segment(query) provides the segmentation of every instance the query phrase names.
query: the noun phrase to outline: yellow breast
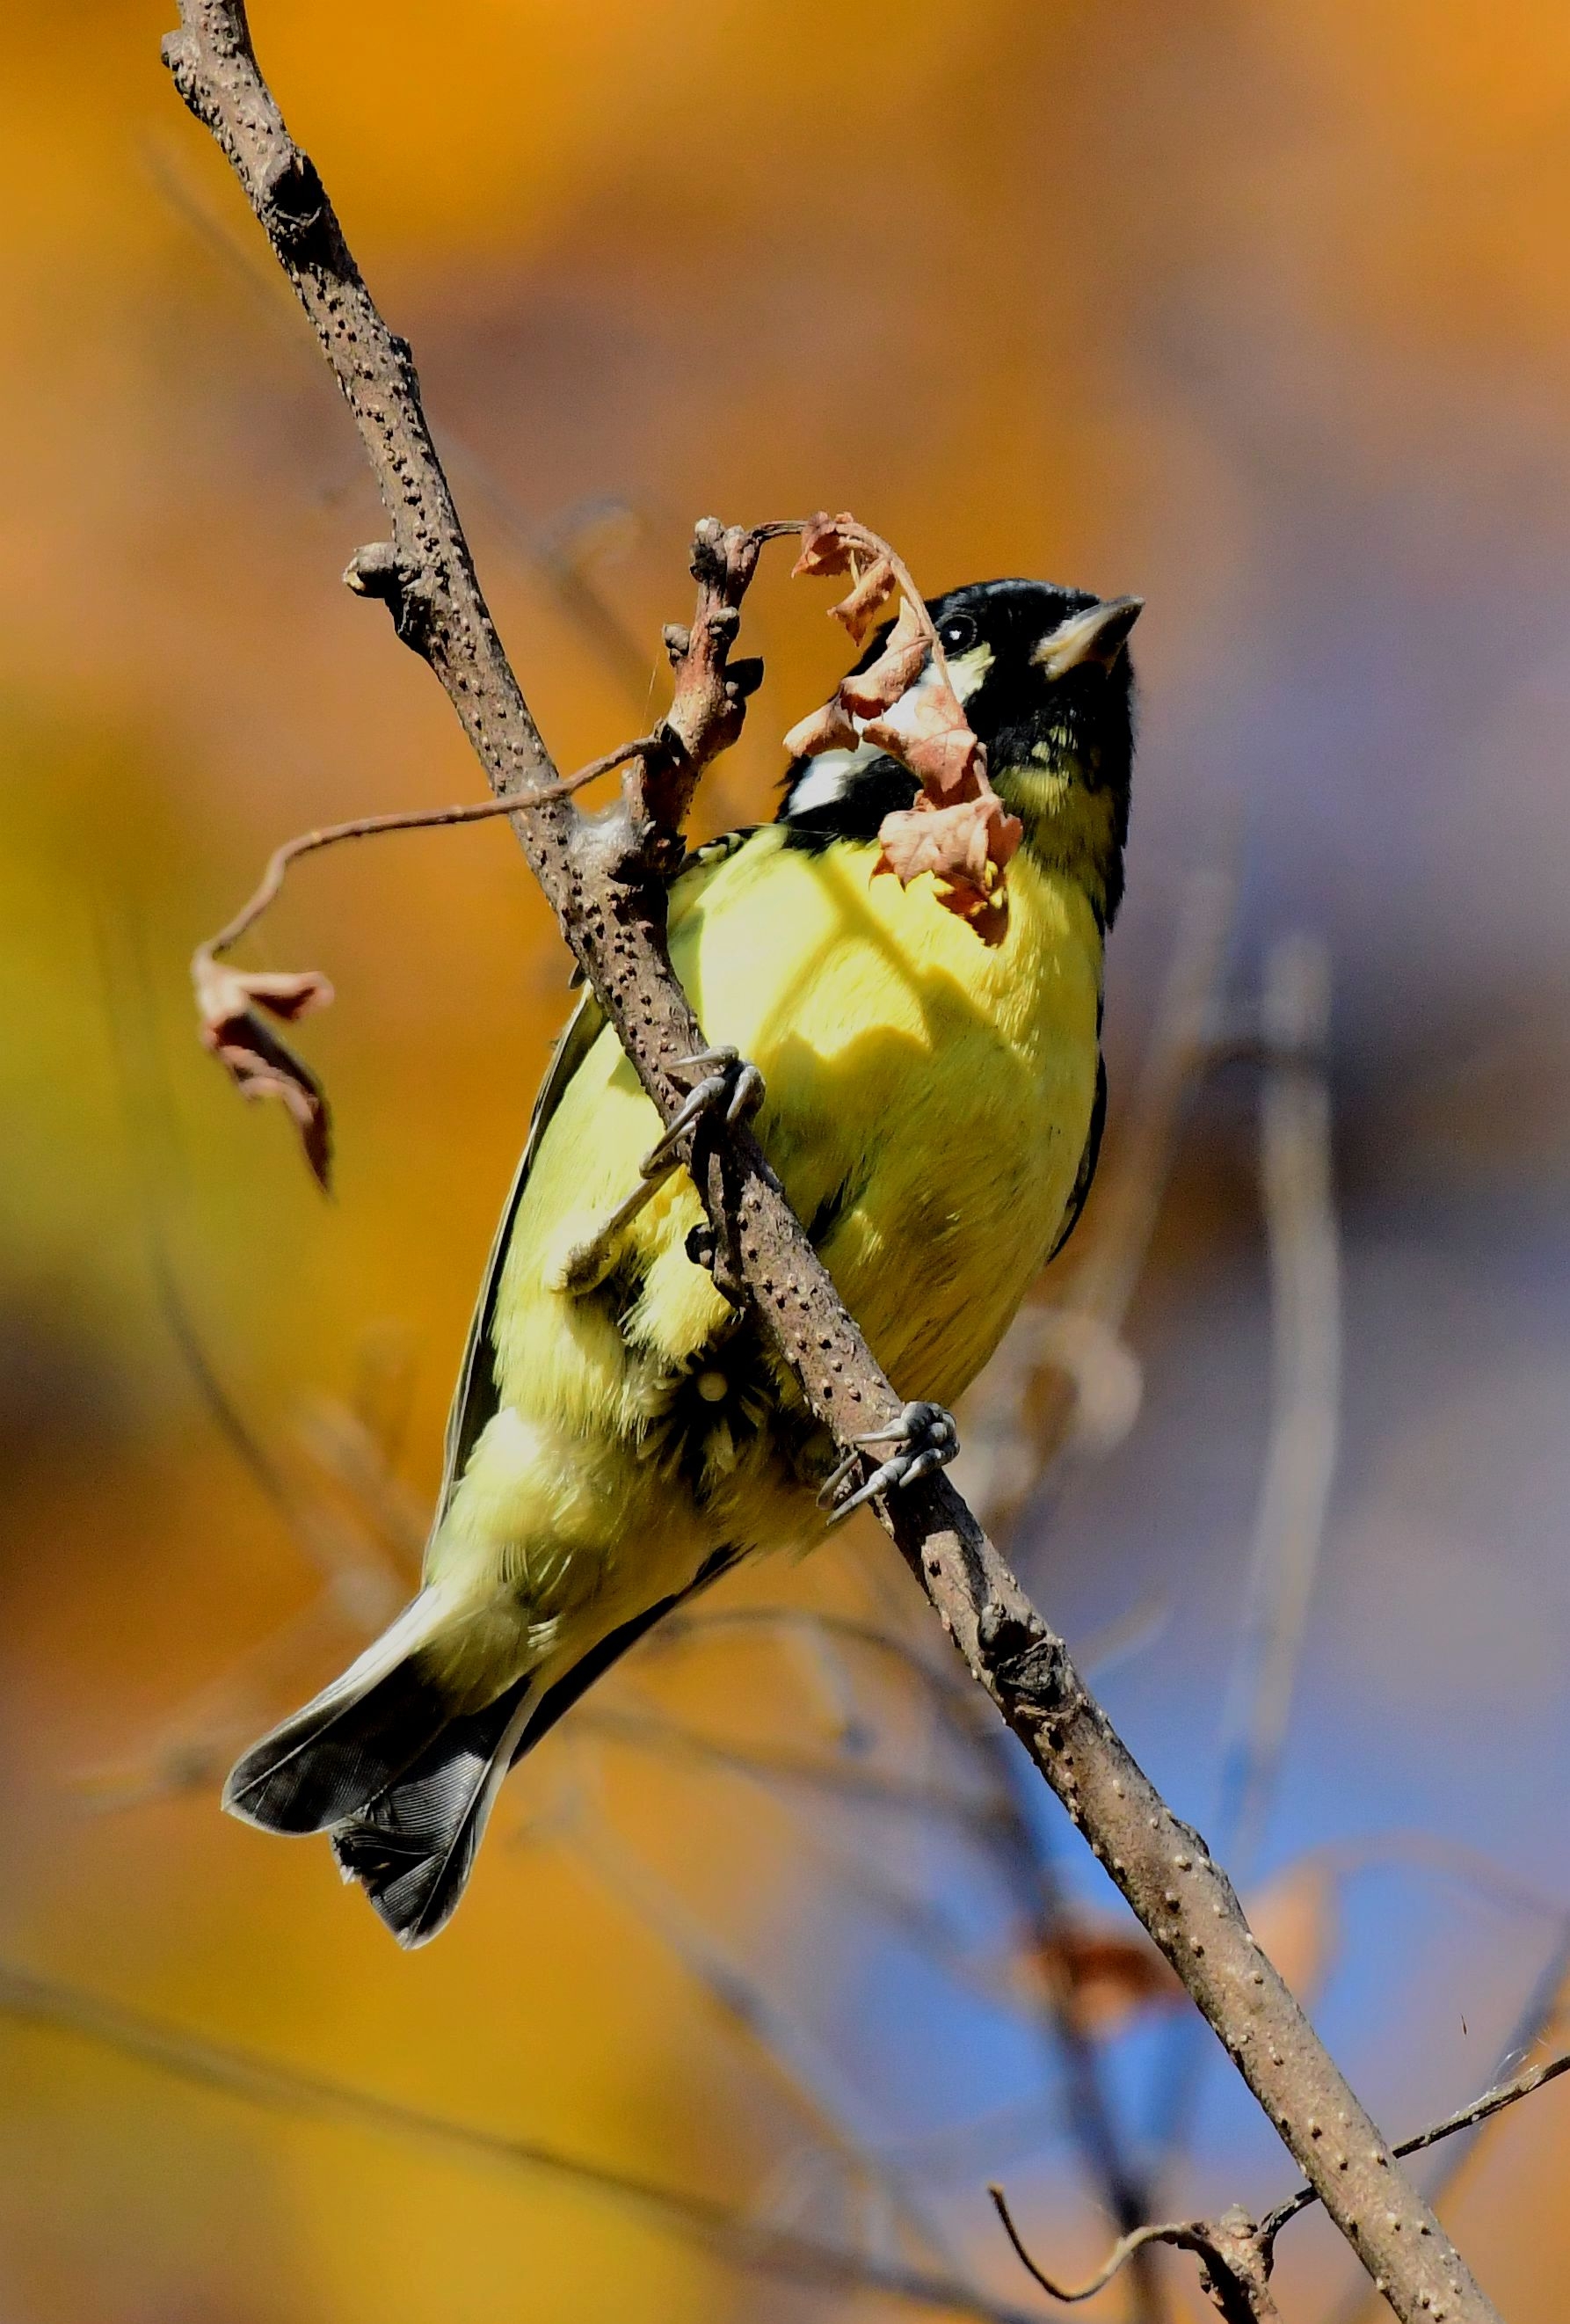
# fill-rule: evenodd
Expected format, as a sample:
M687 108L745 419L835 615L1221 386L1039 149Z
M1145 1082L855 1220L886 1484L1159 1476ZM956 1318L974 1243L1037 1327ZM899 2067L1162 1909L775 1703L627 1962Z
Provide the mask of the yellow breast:
M760 1066L769 1093L758 1126L766 1148L870 1343L905 1394L954 1397L987 1359L1055 1240L1081 1160L1095 1099L1102 954L1100 929L1080 886L1023 852L1009 870L1007 933L993 946L938 902L929 878L904 890L891 875L871 876L874 848L840 845L815 855L761 833L673 917L673 957L712 1039L731 1042Z
M934 899L931 883L871 876L874 849L840 844L819 854L786 845L780 826L767 826L728 861L680 881L673 894L672 957L712 1043L731 1045L760 1067L768 1092L757 1125L763 1145L849 1305L903 1394L952 1398L987 1360L1056 1238L1083 1154L1095 1097L1101 945L1096 918L1078 885L1023 853L1009 869L1009 919L1004 941L990 946ZM658 1123L609 1029L581 1066L544 1136L519 1213L496 1325L506 1399L615 1431L634 1426L663 1374L692 1364L730 1322L731 1313L684 1246L702 1213L684 1173L670 1180L631 1228L621 1295L574 1301L548 1287L560 1259L629 1189Z

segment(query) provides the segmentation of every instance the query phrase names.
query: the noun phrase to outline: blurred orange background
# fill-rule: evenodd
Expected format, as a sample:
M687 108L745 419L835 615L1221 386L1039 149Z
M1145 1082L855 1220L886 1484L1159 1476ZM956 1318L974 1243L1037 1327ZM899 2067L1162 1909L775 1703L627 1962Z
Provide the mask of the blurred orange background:
M1568 1895L1564 1509L1570 1487L1570 22L1562 8L255 1L264 71L322 171L373 292L411 341L483 579L539 724L565 768L646 724L660 696L660 625L684 613L691 521L853 507L936 589L997 573L1030 573L1149 601L1135 644L1144 698L1129 901L1112 954L1113 1148L1188 879L1224 856L1242 867L1234 981L1249 989L1263 948L1306 925L1330 945L1346 1257L1345 1443L1268 1868L1331 1844L1370 1849L1319 2015L1360 2089L1393 2130L1448 2109L1485 2080ZM510 1792L473 1891L450 1936L418 1960L398 1956L323 1852L271 1846L164 1776L158 1739L206 1723L226 1750L344 1658L361 1620L215 1419L169 1301L247 1425L331 1534L348 1445L390 1445L390 1539L434 1488L446 1398L491 1226L565 1005L565 953L502 828L385 840L299 869L252 950L269 966L319 966L338 1002L301 1037L336 1109L337 1192L324 1203L282 1125L243 1109L198 1051L183 964L248 891L271 846L308 825L479 795L469 755L441 693L338 574L381 522L348 419L211 141L183 113L157 59L168 22L124 0L19 16L8 32L0 240L8 280L6 430L14 454L0 510L0 1943L7 1959L318 2073L739 2205L794 2149L790 2109L647 1905L623 1846L814 2025L889 2137L983 2111L1009 2037L856 1930L781 1812L604 1741L605 1765L549 1751ZM803 2318L840 2299L738 2274L621 2204L351 2126L249 2111L55 2033L0 2024L0 2300L24 2324L259 2324L259 2319ZM1235 1078L1207 1086L1189 1128L1132 1333L1146 1401L1134 1435L1104 1466L1079 1471L1028 1545L1027 1573L1072 1641L1154 1599L1165 1627L1118 1665L1107 1697L1180 1810L1205 1821L1216 1799L1215 1708L1230 1664L1267 1415L1253 1110ZM1491 2135L1451 2215L1510 2324L1550 2324L1569 2264L1561 2190L1570 2115L1556 2092ZM779 736L838 669L822 598L767 569L748 602L769 680L701 806L714 828L769 809ZM1290 2179L1269 2134L1212 2077L1192 2163L1194 2200L1267 2201ZM745 1640L676 1656L663 1684L684 1717L767 1726L776 1658ZM904 1587L878 1542L739 1586L738 1601L877 1604ZM1067 2255L1106 2240L1061 2155L1024 2181ZM1028 2298L963 2170L952 2191L968 2263L1001 2297ZM1350 2280L1334 2240L1295 2229L1282 2282L1314 2313ZM1381 1855L1378 1835L1471 1848L1488 1858L1470 1886ZM1136 2112L1155 2045L1118 2052Z

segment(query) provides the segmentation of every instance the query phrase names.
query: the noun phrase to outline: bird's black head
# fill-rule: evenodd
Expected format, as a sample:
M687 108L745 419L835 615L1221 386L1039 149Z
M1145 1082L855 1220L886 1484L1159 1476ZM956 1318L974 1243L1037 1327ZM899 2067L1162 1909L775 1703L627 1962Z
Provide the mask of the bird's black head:
M1137 597L1099 599L1088 593L1028 580L1005 579L963 586L928 602L954 687L975 733L987 747L990 779L1005 805L1024 820L1027 844L1039 857L1079 879L1108 922L1121 899L1134 738L1134 680L1125 642L1143 605ZM859 751L826 752L790 769L782 816L810 844L840 836L873 836L884 813L911 802L915 785L905 770L864 744ZM875 659L888 634L887 624L872 639L858 669Z
M1136 597L1097 598L1088 593L1026 580L1002 580L956 589L930 604L951 677L973 730L987 747L991 780L1005 802L1025 824L1027 841L1039 853L1086 876L1109 921L1121 899L1134 739L1134 684L1126 641L1143 606Z

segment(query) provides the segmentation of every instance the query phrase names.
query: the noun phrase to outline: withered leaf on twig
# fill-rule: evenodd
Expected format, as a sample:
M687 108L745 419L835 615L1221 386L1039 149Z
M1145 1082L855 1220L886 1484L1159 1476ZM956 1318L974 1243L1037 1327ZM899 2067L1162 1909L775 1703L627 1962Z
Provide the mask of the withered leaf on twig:
M842 538L842 529L860 530L849 511L833 515L821 511L806 521L801 536L801 547L790 577L828 577L849 572L853 547Z
M848 595L831 608L831 616L840 621L859 647L897 585L890 558L885 556L876 558Z
M1016 850L1024 831L1018 818L1009 816L996 795L990 792L945 807L934 807L923 793L910 810L891 812L879 828L882 853L876 871L893 871L904 885L923 872L933 872L940 879L961 876L984 887L989 864L1001 871Z
M330 1185L331 1125L326 1097L317 1077L269 1026L261 1011L289 1023L331 1001L334 988L319 972L246 973L204 954L194 964L193 974L204 1045L219 1059L246 1099L276 1099L283 1104L297 1127L307 1162L324 1190Z
M792 759L810 758L828 750L840 748L856 750L861 739L837 694L825 704L793 726L784 737L783 746Z
M987 778L985 753L948 681L931 674L895 700L886 713L865 723L865 738L900 760L922 780L924 791L936 804L994 797Z
M938 903L964 919L987 944L999 942L1007 927L1005 872L1023 837L1023 825L1003 807L988 781L986 754L953 689L932 617L896 554L848 514L818 513L804 527L794 575L819 576L852 572L856 586L832 611L859 643L897 586L904 595L898 617L869 667L846 676L829 702L789 731L785 745L795 759L865 743L895 759L915 775L923 788L914 807L886 817L872 876L891 872L904 887L931 874Z
M858 718L873 718L890 710L921 677L930 657L931 641L928 626L907 601L904 604L879 656L866 670L847 675L839 687L839 700Z

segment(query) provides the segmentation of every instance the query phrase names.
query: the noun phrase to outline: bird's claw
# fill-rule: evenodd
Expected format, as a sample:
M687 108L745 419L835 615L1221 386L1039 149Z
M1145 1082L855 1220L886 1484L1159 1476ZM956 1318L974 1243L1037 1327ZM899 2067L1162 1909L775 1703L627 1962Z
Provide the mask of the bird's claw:
M623 1233L652 1197L656 1188L680 1167L676 1148L682 1137L705 1117L722 1107L725 1120L733 1125L757 1110L766 1093L761 1073L731 1046L702 1051L676 1061L675 1070L702 1069L702 1075L659 1139L638 1164L638 1181L591 1237L572 1250L554 1277L555 1286L573 1296L582 1296L599 1286L612 1264Z
M897 1419L886 1427L857 1436L852 1442L856 1449L844 1459L819 1491L819 1504L830 1509L829 1525L838 1524L865 1502L923 1477L951 1462L959 1449L957 1427L952 1416L942 1406L928 1401L907 1402ZM841 1501L837 1496L863 1456L861 1448L886 1444L895 1448L858 1488Z
M766 1094L763 1078L757 1066L741 1058L733 1046L702 1051L676 1062L675 1070L704 1069L701 1079L640 1167L644 1177L657 1176L669 1169L679 1139L705 1116L722 1108L724 1120L732 1126L757 1111Z

